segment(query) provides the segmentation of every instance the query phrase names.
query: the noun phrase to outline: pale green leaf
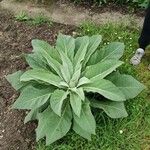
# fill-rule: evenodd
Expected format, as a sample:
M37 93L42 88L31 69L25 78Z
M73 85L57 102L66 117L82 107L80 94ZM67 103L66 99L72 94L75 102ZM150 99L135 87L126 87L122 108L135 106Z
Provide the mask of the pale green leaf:
M141 91L145 89L145 86L138 81L134 78L132 76L128 75L114 74L115 75L108 77L110 78L110 82L111 80L122 92L125 96L126 99L132 99L136 97L140 92L141 94Z
M84 103L82 106L80 117L78 117L78 116L74 114L74 122L78 125L79 125L80 128L86 132L90 133L91 134L95 134L96 124L95 120L91 112L91 110L89 104L90 103Z
M12 86L15 90L19 90L20 89L28 83L21 82L20 79L21 75L22 77L23 72L22 71L18 71L12 74L7 75L6 78L8 81Z
M89 78L90 79L99 80L104 78L112 72L121 65L124 63L122 61L112 60L105 60L107 61L100 62L94 65L89 66L86 68L84 73L85 77Z
M62 51L66 54L67 54L68 58L69 57L72 61L74 56L75 43L75 39L72 37L67 35L59 34L56 42L56 48L59 52Z
M32 42L33 50L34 54L38 55L37 54L38 54L39 58L40 57L42 56L39 56L39 53L36 53L40 51L38 51L39 49L40 48L41 48L45 50L46 52L46 53L59 62L61 62L59 54L57 50L49 44L46 42L42 40L37 39L33 39Z
M80 79L78 83L77 87L79 87L83 85L91 83L91 82L88 78L84 77L80 78Z
M111 82L107 80L103 79L95 81L94 82L84 86L84 90L88 92L98 93L105 97L105 98L115 101L124 101L126 100L125 97L118 87L117 87Z
M69 83L70 87L74 88L75 87L77 86L81 73L81 68L82 70L81 66L82 68L81 64L77 70L76 69Z
M95 54L92 54L92 55L87 63L86 67L87 66L90 66L98 63L99 61L98 57L100 52L102 51L98 49L98 50L93 53Z
M37 119L37 115L39 110L39 108L34 108L36 109L33 108L27 115L25 118L24 123L26 123L32 120L36 120Z
M32 45L34 49L32 50L40 54L42 55L40 56L44 57L42 58L46 60L48 65L61 77L60 69L61 65L56 59L52 57L53 51L55 51L53 47L51 47L48 43L47 45L44 41L44 43L39 40L32 40Z
M62 108L63 103L66 98L67 98L68 92L69 91L58 90L60 89L56 90L55 89L54 93L52 93L50 100L51 107L54 112L58 115L61 116Z
M86 53L84 62L83 63L84 68L85 67L91 56L96 50L100 43L102 39L102 36L100 35L94 35L90 37L89 40L89 44L87 49L87 53Z
M31 86L26 86L28 87L24 88L19 97L15 102L13 105L13 108L22 109L28 109L37 108L41 106L45 103L46 103L50 96L53 91L53 89L48 89L50 88L44 89L37 89Z
M30 112L29 112L25 118L24 123L26 123L33 120L37 120L38 118L38 113L39 113L45 110L49 105L49 101L48 101L41 106L37 108L32 108Z
M74 71L73 64L69 58L67 57L67 53L66 55L63 51L59 51L61 58L62 61L61 72L64 79L67 83L70 81L71 77L73 74L73 69Z
M78 96L80 95L75 94L77 93L71 92L70 95L70 103L73 110L75 114L79 117L80 117L81 109L82 102L80 97Z
M25 58L27 62L31 68L40 69L47 69L45 70L49 69L47 67L46 61L42 58L40 54L39 55L36 53L32 54L29 54L25 55Z
M68 88L69 86L66 82L62 81L61 81L59 85L63 88Z
M75 71L77 71L80 67L82 64L81 64L84 59L87 52L87 48L89 44L89 37L87 36L83 36L85 37L78 37L75 42L76 46L76 51L77 51L74 58Z
M89 140L91 140L91 134L90 133L86 131L82 128L74 121L73 126L73 130L79 135Z
M71 110L69 105L66 105L62 113L62 116L60 117L54 113L52 109L49 107L43 112L38 115L38 119L39 121L38 126L36 130L37 137L37 141L45 136L46 136L46 145L48 145L52 143L66 135L66 133L70 130L72 122L71 123L72 118L72 115Z
M38 81L36 82L41 81L47 83L51 85L53 85L59 87L59 84L61 81L60 77L48 71L47 71L40 69L31 69L33 70L29 70L24 73L20 78L20 81L25 81L23 82L28 81Z
M102 101L103 100L95 100L93 99L89 102L91 102L91 106L96 108L103 109L104 111L109 117L114 118L120 118L127 117L128 115L125 108L124 103L125 102L114 102L106 100Z
M85 99L85 95L82 87L78 88L71 88L70 90L78 95L81 99L83 102Z
M98 55L97 59L98 57L98 61L104 61L109 59L113 59L118 60L122 57L124 51L125 45L123 43L117 42L114 42L110 43L110 44L106 46L102 49L99 51Z

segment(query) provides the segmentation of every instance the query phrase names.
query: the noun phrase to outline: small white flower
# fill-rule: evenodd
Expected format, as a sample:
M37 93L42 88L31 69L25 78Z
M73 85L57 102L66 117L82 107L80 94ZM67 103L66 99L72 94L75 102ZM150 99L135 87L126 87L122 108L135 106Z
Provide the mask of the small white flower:
M130 39L132 39L131 37Z
M122 134L123 134L123 130L119 130L119 133Z

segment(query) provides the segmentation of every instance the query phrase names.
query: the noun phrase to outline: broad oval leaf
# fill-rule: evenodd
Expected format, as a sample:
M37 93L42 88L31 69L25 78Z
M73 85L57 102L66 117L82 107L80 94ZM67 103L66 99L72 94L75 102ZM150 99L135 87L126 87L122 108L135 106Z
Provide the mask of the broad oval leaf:
M45 52L46 51L47 54L59 62L61 62L60 56L56 49L46 42L42 40L37 39L33 39L32 42L33 50L34 54L38 55L38 57L41 57L39 53L38 54L40 47L42 50L43 48Z
M54 113L52 109L49 107L43 112L38 115L38 119L39 121L37 129L36 128L37 141L45 136L46 136L46 145L48 145L52 143L66 135L66 134L70 129L72 122L71 123L72 117L72 115L71 110L69 105L66 105L62 113L62 116L60 117Z
M84 77L80 78L80 79L78 83L77 87L79 87L83 85L91 83L91 82L88 78Z
M85 70L84 74L87 78L97 80L102 79L104 78L112 72L121 65L124 63L122 61L112 60L105 60L107 61L100 62L94 65L88 66Z
M107 80L103 79L99 80L93 81L94 82L84 86L84 90L88 92L92 92L101 94L103 96L108 99L115 101L124 101L126 100L125 97L118 87L117 87L111 82Z
M75 39L73 37L66 35L64 35L60 33L58 36L56 43L56 48L59 52L62 51L66 54L67 54L68 58L69 57L72 61L74 56L75 43Z
M78 97L80 96L73 92L70 92L70 103L74 113L79 117L80 117L81 112L81 108L82 102L80 97Z
M119 60L122 56L124 51L125 45L123 43L117 42L113 42L111 43L103 48L103 49L99 51L98 59L101 61L108 60L108 59L112 59Z
M94 35L90 37L89 40L89 44L87 50L87 54L86 52L85 58L83 63L83 67L85 67L92 54L95 52L99 45L102 40L102 36L100 35Z
M46 62L41 56L39 53L39 55L36 53L32 53L34 54L29 54L25 55L25 58L30 67L36 69L43 69L48 70Z
M61 57L62 63L61 70L62 76L67 83L69 83L70 80L73 74L73 69L74 71L73 64L71 61L63 51L59 51Z
M32 40L32 45L34 49L32 50L34 51L40 54L41 54L41 55L43 58L44 59L48 62L47 63L49 66L50 67L61 77L60 69L61 65L59 62L60 61L55 60L57 59L52 57L54 56L52 56L54 52L54 48L52 47L47 43L43 41L37 40ZM58 57L60 57L59 55Z
M107 60L112 60L110 59L119 60L122 56L124 51L125 45L123 43L117 42L113 42L108 45L99 50L96 51L91 57L88 63L88 65L93 65L101 61L101 62Z
M114 118L120 118L127 117L128 115L125 108L124 103L125 102L114 102L106 100L96 100L92 99L91 101L90 99L91 106L96 108L103 109L104 111L109 117Z
M41 106L37 108L32 108L31 110L27 115L24 120L24 123L26 123L33 120L37 120L38 118L38 114L45 110L49 105L49 101L48 101Z
M54 112L58 115L61 116L62 108L63 103L66 98L67 98L68 92L69 91L58 90L60 89L56 90L52 93L50 100L51 107Z
M24 88L19 97L15 102L13 105L13 108L22 109L28 109L37 108L41 106L48 101L49 98L51 94L54 90L49 88L45 89L37 89L31 86L26 86L28 87Z
M145 89L145 86L138 81L130 75L126 75L122 74L124 75L118 74L114 74L114 75L109 77L108 80L109 78L111 82L112 81L122 92L125 96L126 99L130 99L134 98Z
M26 85L28 84L24 82L21 82L20 79L21 75L22 77L23 72L22 71L18 71L12 74L7 75L6 78L7 80L12 86L15 90L19 90L20 89Z
M82 67L81 64L77 70L76 69L69 83L70 87L73 88L77 86L79 79L81 75L81 71Z
M74 68L75 72L80 68L82 64L81 64L84 59L87 52L87 48L89 44L89 37L87 36L83 36L85 37L78 37L75 42L76 46L76 48L75 46L76 51L74 59L74 63L75 67Z
M95 134L96 125L95 120L91 112L91 110L89 105L90 104L86 102L82 105L81 114L79 118L78 116L74 114L74 122L78 125L79 125L80 128L86 132L90 133L91 134Z
M24 73L20 78L20 81L24 81L23 82L27 81L31 81L33 80L39 82L37 81L41 81L49 84L52 85L59 87L60 87L59 83L62 81L60 77L56 75L51 72L40 69L31 69L33 70L29 70Z
M89 140L91 140L91 133L90 133L86 131L82 128L74 121L73 126L73 130L79 135Z

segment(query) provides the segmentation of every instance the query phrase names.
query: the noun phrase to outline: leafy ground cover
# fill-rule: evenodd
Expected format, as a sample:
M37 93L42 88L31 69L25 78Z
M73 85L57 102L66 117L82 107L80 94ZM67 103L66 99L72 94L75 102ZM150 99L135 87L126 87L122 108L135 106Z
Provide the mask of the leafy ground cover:
M140 30L134 23L129 27L122 25L124 24L117 25L107 24L103 26L97 26L91 23L85 23L78 29L72 26L68 26L54 23L50 28L47 24L40 26L31 26L23 22L17 22L14 17L2 9L0 12L0 33L0 105L0 124L1 122L0 131L0 148L5 149L4 150L9 148L14 150L18 149L23 150L23 149L34 150L32 149L41 150L74 150L78 149L85 150L96 150L94 149L103 150L141 150L150 149L150 104L149 100L150 82L150 72L147 68L149 61L150 54L148 50L140 66L136 67L132 67L129 63L129 59L132 55L133 51L138 47L137 41ZM123 73L131 74L147 86L147 90L146 90L134 100L126 102L126 106L129 116L123 119L111 119L102 112L96 109L92 111L96 117L97 127L96 136L92 136L92 140L90 143L76 134L72 131L65 137L52 145L46 148L44 140L42 140L37 144L36 148L34 147L35 143L35 134L34 130L36 126L36 123L23 124L23 120L25 115L24 111L11 110L10 108L17 94L10 86L4 77L8 74L12 73L18 70L26 70L27 65L22 57L22 53L31 51L31 39L37 38L45 40L52 44L54 43L58 32L71 35L88 35L99 34L103 36L103 44L107 44L112 41L117 41L124 42L126 46L125 53L122 59L126 63L119 69Z
M48 147L44 147L45 143L44 141L39 142L37 146L37 150L51 150L55 149L62 150L74 150L78 149L85 150L96 150L94 149L103 150L120 150L122 149L127 150L131 150L135 149L137 150L150 149L150 108L149 110L150 104L149 98L150 82L150 74L147 68L148 64L148 58L150 55L148 49L143 61L140 66L134 67L129 64L129 60L132 56L133 52L138 46L137 41L139 35L140 29L134 25L131 27L124 26L123 24L118 25L108 24L101 26L97 26L91 23L84 23L81 27L77 32L81 35L87 35L100 34L104 37L103 40L103 45L107 44L111 41L117 41L124 42L126 46L125 53L122 59L125 63L120 69L121 72L130 74L134 76L141 81L147 86L147 89L136 98L134 100L126 102L127 110L129 114L128 118L121 119L117 119L113 120L108 117L101 111L93 110L93 112L96 117L97 127L96 136L93 136L91 142L89 142L74 133L74 132L70 133L64 138L58 142L55 143Z

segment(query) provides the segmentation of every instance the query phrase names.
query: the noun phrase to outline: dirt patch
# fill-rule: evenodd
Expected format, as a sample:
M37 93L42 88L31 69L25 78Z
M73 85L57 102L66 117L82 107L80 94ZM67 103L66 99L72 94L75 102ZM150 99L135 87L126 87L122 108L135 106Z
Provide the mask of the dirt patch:
M133 13L132 14L127 13L127 15L124 10L119 7L119 10L116 6L115 8L117 9L113 9L112 10L113 6L109 7L109 6L105 8L104 6L101 10L101 8L87 8L83 6L77 7L79 6L75 6L73 3L69 3L65 2L66 3L55 2L48 6L40 7L29 2L21 3L17 3L13 1L15 0L3 0L0 4L3 8L10 10L14 13L17 14L21 12L21 11L25 11L28 12L29 15L33 16L38 14L42 12L45 15L51 19L55 22L71 25L75 25L77 26L84 22L85 21L89 21L93 22L97 24L104 24L109 22L113 23L122 22L126 23L128 25L132 24L134 21L138 26L142 26L144 17L141 17L141 15Z
M24 23L16 22L11 14L5 10L0 8L0 64L0 150L30 150L34 149L35 141L35 134L34 130L36 127L36 123L29 123L24 125L23 121L26 113L25 111L12 110L11 107L12 104L15 100L18 94L14 90L6 80L5 75L12 73L18 70L22 70L26 69L27 65L22 57L23 52L30 52L32 49L31 44L31 40L36 38L45 40L52 44L53 44L59 31L66 34L71 34L75 30L75 26L70 26L54 23L52 27L47 26L49 25L37 26L30 26Z

